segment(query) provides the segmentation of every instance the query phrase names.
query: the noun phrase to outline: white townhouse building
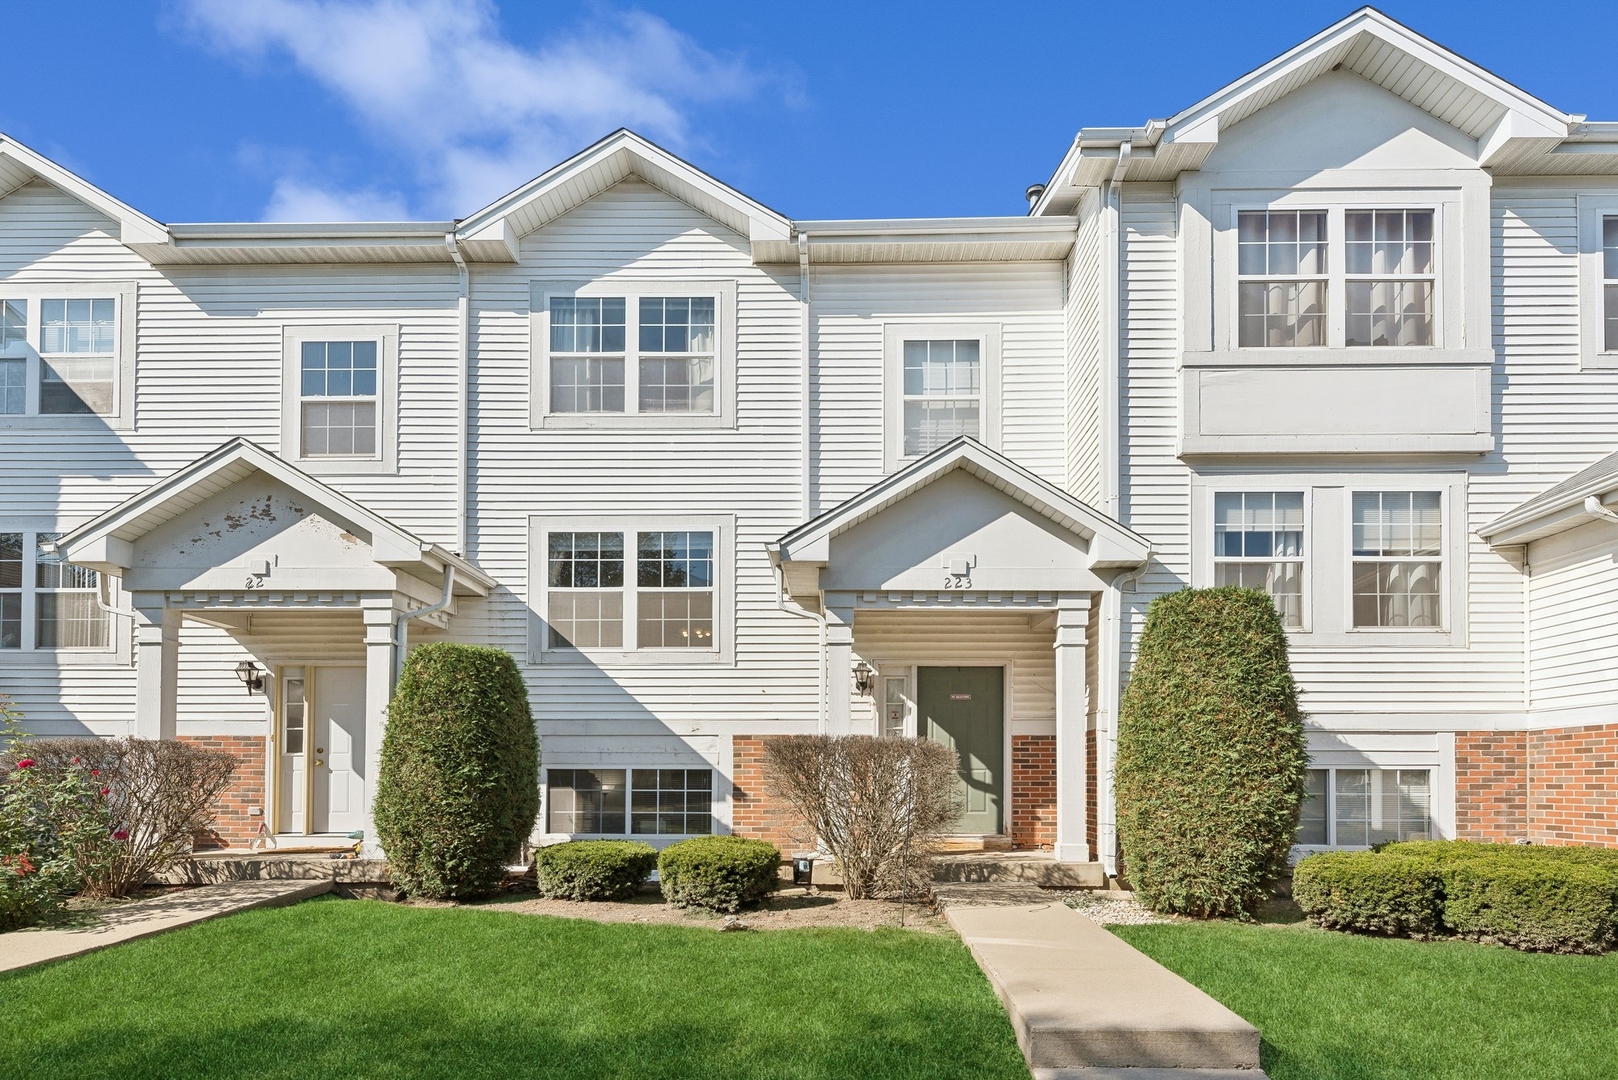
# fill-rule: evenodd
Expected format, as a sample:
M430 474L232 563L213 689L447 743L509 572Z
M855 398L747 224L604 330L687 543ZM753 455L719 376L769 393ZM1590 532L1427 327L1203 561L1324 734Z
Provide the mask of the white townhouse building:
M160 224L8 138L0 146L0 680L38 733L180 737L229 748L242 761L218 839L365 831L391 685L410 644L445 639L500 645L521 663L542 739L544 800L535 835L670 838L724 830L782 838L787 823L761 782L763 740L792 732L865 732L942 739L962 752L963 834L1112 868L1117 854L1110 780L1118 703L1150 600L1186 586L1239 583L1269 590L1288 625L1315 766L1300 847L1353 846L1424 835L1618 844L1618 126L1564 113L1367 8L1171 117L1136 128L1084 128L1021 218L805 221L786 218L629 132L617 132L492 205L458 221L343 225Z

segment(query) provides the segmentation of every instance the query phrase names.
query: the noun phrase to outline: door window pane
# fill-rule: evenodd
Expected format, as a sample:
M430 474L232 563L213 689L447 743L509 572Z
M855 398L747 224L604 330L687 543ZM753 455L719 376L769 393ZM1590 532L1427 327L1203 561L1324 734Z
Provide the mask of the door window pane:
M905 734L907 678L901 676L884 678L884 690L882 726L881 735L888 737L901 737Z
M284 671L282 677L283 699L283 752L289 754L303 753L306 730L306 710L304 668L295 668Z
M552 833L621 835L626 832L625 770L577 769L550 769L548 773L547 796L547 831Z

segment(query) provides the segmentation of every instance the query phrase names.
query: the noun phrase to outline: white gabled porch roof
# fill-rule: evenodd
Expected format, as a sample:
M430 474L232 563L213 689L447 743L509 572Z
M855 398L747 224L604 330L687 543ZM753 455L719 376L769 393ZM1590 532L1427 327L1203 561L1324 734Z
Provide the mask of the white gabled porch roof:
M454 568L456 589L463 595L486 596L495 586L495 580L463 558L438 545L426 542L245 438L233 439L57 540L57 548L71 562L116 575L134 565L134 544L144 535L258 471L291 488L333 516L366 535L375 563L436 582L447 568Z
M1510 547L1524 544L1563 532L1594 520L1605 520L1613 510L1608 504L1609 498L1618 504L1618 451L1603 458L1496 519L1478 530L1478 534L1493 547ZM1604 513L1594 512L1588 503L1592 498Z
M1086 567L1092 571L1131 569L1144 565L1151 555L1150 541L975 439L963 435L780 538L768 547L772 561L784 568L816 569L828 564L834 539L953 473L964 472L1072 534L1084 544Z

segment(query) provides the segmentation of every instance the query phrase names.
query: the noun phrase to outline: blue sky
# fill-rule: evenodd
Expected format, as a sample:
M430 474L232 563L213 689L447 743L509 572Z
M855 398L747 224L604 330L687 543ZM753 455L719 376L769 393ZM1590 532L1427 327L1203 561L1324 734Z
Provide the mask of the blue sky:
M1351 3L998 3L767 2L495 3L486 0L67 0L6 7L7 70L0 94L0 129L165 222L460 217L620 125L633 128L793 218L1018 214L1025 185L1046 178L1081 125L1132 125L1173 113L1350 12ZM1388 2L1382 10L1563 110L1618 121L1618 86L1609 63L1618 7L1609 3Z

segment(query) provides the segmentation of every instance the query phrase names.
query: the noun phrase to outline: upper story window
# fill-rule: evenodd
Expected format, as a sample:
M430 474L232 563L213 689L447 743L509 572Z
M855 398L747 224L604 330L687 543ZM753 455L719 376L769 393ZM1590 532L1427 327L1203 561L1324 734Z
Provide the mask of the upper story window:
M1352 589L1353 625L1357 628L1437 628L1443 625L1442 583L1444 560L1442 493L1434 491L1355 491L1352 496Z
M978 339L906 340L903 345L903 436L905 457L921 456L959 436L982 437L982 374L981 343Z
M1326 305L1328 293L1327 214L1319 211L1242 211L1238 216L1238 262L1239 344L1243 347L1319 347L1327 345Z
M303 326L284 326L281 453L305 470L324 475L392 472L396 458L398 328L390 325L345 325Z
M1602 222L1601 276L1602 304L1602 352L1618 353L1618 216L1603 216Z
M66 563L50 546L58 534L51 532L0 532L0 649L22 652L68 650L109 650L108 617L100 602L98 572Z
M44 285L27 288L29 295L0 293L0 417L100 417L114 424L128 418L127 402L131 392L120 347L120 296L65 295Z
M884 465L889 472L962 436L974 438L993 448L999 447L1001 328L998 324L916 323L889 321L884 329Z
M734 421L732 315L735 292L734 282L616 282L572 287L535 282L534 287L534 427L723 426Z
M1214 495L1214 557L1215 585L1261 589L1273 598L1284 627L1302 628L1305 566L1304 494L1300 492L1242 492L1219 492Z
M1236 343L1242 348L1429 347L1436 343L1436 212L1431 209L1349 209L1329 210L1244 210L1237 213Z
M1435 260L1434 213L1430 210L1375 210L1344 213L1347 310L1345 340L1346 346L1429 346L1433 344Z
M376 457L378 442L378 343L373 340L352 341L306 341L302 343L300 381L301 457Z

